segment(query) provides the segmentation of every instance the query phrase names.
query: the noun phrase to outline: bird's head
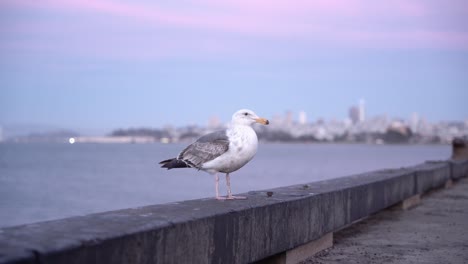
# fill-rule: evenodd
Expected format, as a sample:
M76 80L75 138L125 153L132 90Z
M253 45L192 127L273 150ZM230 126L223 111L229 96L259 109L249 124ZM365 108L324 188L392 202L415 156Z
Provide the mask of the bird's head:
M241 109L233 114L232 119L232 123L236 124L249 125L250 125L256 122L264 125L268 125L270 123L267 119L259 117L251 110L245 109Z

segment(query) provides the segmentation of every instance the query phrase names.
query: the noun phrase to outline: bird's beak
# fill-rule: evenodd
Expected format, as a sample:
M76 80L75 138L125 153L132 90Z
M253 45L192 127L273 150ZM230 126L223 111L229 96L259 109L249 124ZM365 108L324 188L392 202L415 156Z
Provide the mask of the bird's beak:
M255 122L265 125L268 125L269 124L269 120L268 120L264 118L257 118L256 117Z

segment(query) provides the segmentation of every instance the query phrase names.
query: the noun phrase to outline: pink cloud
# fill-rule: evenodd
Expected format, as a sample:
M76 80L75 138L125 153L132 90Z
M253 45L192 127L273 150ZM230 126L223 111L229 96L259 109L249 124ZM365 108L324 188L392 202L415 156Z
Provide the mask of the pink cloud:
M47 0L41 2L18 0L19 5L43 9L45 8L71 12L96 12L119 17L124 17L134 21L182 28L216 30L252 34L280 35L280 36L298 33L307 33L312 30L326 28L327 26L320 23L338 18L364 18L368 15L383 14L390 15L397 14L420 15L425 13L423 6L414 2L410 4L403 0L396 1L392 4L374 4L361 0L317 0L313 1L301 0L292 1L240 0L236 1L232 0L223 1L201 0L204 10L182 11L176 7L164 8L154 5L149 6L104 0L71 0L67 1ZM305 21L308 27L303 27ZM388 14L389 9L393 14Z
M53 11L66 14L97 14L108 18L108 23L113 24L117 32L123 31L122 26L129 28L143 28L154 33L153 37L130 35L115 36L98 27L95 32L88 25L70 24L65 28L61 25L34 21L33 23L21 22L11 27L1 29L0 33L17 31L59 35L64 32L90 32L91 43L79 44L72 41L66 42L69 47L61 47L64 53L73 48L84 53L106 54L111 53L120 56L139 56L143 57L180 56L196 53L204 53L217 54L242 52L253 44L250 39L269 41L289 39L305 43L319 43L324 46L333 45L352 46L356 47L395 48L468 49L468 34L464 32L450 31L427 27L428 21L432 23L436 19L451 19L446 17L434 17L436 7L430 1L416 0L375 1L357 0L314 0L277 1L257 0L204 0L189 3L198 8L178 7L170 2L165 6L154 4L144 4L133 2L121 2L106 0L46 0L42 1L8 0L1 4L9 8L16 8ZM158 38L158 31L162 29L172 32L170 37ZM404 24L398 24L402 17L412 25L408 30ZM52 43L42 43L44 47L59 45ZM190 38L184 34L191 32Z

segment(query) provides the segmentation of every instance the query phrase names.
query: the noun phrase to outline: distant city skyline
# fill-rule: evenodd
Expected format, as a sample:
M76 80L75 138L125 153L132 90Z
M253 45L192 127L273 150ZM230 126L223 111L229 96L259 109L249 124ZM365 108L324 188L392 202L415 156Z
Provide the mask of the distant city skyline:
M341 120L334 119L330 120L322 119L308 121L306 112L301 110L298 114L288 110L283 114L275 114L271 119L269 127L254 127L260 134L260 140L274 142L319 142L385 144L435 144L439 143L448 144L455 138L468 137L468 120L462 121L453 121L429 122L424 117L420 117L418 113L414 113L408 118L394 118L383 115L366 117L365 101L361 99L358 104L350 107L349 116ZM190 142L200 136L227 126L216 116L211 116L206 125L196 125L153 127L144 126L127 128L123 127L97 135L84 134L71 130L45 130L27 134L23 133L15 135L9 128L7 134L4 138L0 126L0 141L26 143L36 142L75 143L175 143L185 141Z
M307 125L319 122L336 122L354 124L362 123L384 118L387 122L396 121L404 121L414 132L418 123L423 122L427 122L435 124L442 122L458 122L468 124L468 119L458 120L453 119L439 120L430 120L416 111L405 117L393 116L385 113L374 115L368 115L362 102L365 100L360 99L357 104L350 106L347 114L340 118L334 117L328 118L322 117L310 118L307 112L303 110L296 112L290 110L279 113L275 113L271 116L267 116L272 122L272 127L284 126L286 127L294 125ZM182 123L178 124L174 123L167 123L163 125L152 125L148 124L138 125L106 127L68 127L44 123L13 123L5 125L0 125L0 138L4 138L4 134L11 136L26 135L29 133L39 133L66 130L83 134L84 135L107 135L113 130L117 129L140 128L150 128L161 129L169 127L180 128L190 126L195 126L203 128L217 128L225 126L230 120L230 117L223 119L218 115L206 116L206 119L199 122ZM6 127L7 133L3 133Z
M463 0L454 0L447 3L435 0L393 1L352 0L346 1L278 1L274 3L260 0L246 1L187 1L182 4L141 0L126 2L113 0L79 1L46 0L42 1L4 0L0 4L0 126L38 126L70 129L85 133L101 133L122 127L146 127L183 126L188 124L207 125L211 117L215 116L224 123L230 120L232 113L241 108L249 108L268 118L291 111L297 115L303 111L309 123L320 118L341 120L348 117L350 106L359 105L360 98L365 100L366 114L363 118L382 115L407 119L415 113L431 122L468 119L468 4Z

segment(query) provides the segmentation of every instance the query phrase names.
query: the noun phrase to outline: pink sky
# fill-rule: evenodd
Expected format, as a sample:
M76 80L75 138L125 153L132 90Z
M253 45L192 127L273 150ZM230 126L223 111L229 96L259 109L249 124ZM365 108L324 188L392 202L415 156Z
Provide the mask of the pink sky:
M86 54L103 54L107 53L111 56L139 56L162 57L193 54L198 52L215 54L245 52L246 48L261 42L288 41L323 46L382 49L417 49L468 50L468 28L460 24L468 21L468 5L463 1L454 1L443 3L439 1L417 0L374 1L366 0L267 1L263 0L250 1L244 0L217 1L213 0L185 1L178 4L155 4L151 1L144 2L140 1L80 0L47 0L43 1L9 0L0 4L9 9L31 11L37 13L39 17L11 19L1 30L2 34L27 36L38 40L25 42L16 38L6 39L2 45L4 49L20 48L35 45L31 50L42 47L59 52L76 52ZM55 42L39 37L40 35L47 36L52 40L63 35L71 35L70 38ZM62 24L59 18L63 16L73 17ZM94 19L98 21L95 27L90 25ZM84 37L92 38L92 41L83 41ZM141 30L146 34L137 34ZM277 53L290 51L284 50Z

